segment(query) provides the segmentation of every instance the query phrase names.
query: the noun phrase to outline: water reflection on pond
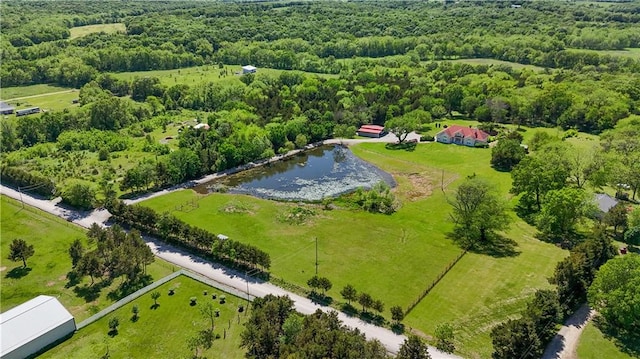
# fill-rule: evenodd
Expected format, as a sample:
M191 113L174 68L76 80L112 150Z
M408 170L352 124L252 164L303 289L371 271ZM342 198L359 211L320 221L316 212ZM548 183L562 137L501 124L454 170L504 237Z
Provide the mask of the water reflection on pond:
M358 158L347 148L340 146L322 146L295 156L288 159L221 178L199 185L194 189L200 193L208 193L211 189L221 185L228 187L229 193L237 193L248 194L263 198L285 200L300 200L311 201L320 200L325 197L332 197L355 190L359 187L369 188L379 182L384 181L391 186L396 186L392 176L369 163Z

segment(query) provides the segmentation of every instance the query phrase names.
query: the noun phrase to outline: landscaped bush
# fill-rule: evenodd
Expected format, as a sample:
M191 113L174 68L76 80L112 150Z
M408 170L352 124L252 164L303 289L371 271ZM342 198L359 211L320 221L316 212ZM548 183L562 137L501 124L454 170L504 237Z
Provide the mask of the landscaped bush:
M226 296L225 295L221 295L219 301L220 299L220 304L225 304L226 300Z
M192 306L196 305L197 302L197 298L195 297L190 297L190 305Z
M421 136L420 141L423 142L431 142L435 140L435 137L431 135L423 135L425 136Z

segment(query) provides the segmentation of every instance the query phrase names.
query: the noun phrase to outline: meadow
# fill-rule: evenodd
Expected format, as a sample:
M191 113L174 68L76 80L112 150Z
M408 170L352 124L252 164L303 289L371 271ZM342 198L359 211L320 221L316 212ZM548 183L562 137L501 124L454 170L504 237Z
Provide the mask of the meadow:
M185 276L179 276L78 331L69 339L46 352L41 358L98 358L108 353L110 359L125 358L189 358L193 353L186 344L198 331L210 328L210 319L201 315L200 308L207 302L211 302L219 311L220 315L214 319L214 333L221 337L215 340L211 348L200 353L202 358L242 358L244 350L240 348L240 334L244 328L243 324L246 318L247 311L238 312L239 305L243 305L246 310L246 300L235 297L205 284ZM117 335L109 334L109 320L114 317L118 318L120 323ZM150 294L157 290L161 294L156 308ZM133 319L132 308L136 304L139 309L138 319ZM227 296L224 305L219 301L222 295ZM190 305L191 296L196 298L196 305ZM173 295L169 295L169 289L175 290ZM211 298L215 293L216 299Z
M541 72L545 70L545 68L538 66L500 60L487 58L469 58L467 59L443 60L444 61L454 63L463 63L472 65L476 66L479 65L498 66L498 65L511 67L515 70L520 70L525 69L532 70L537 72Z
M623 352L611 339L606 337L593 323L588 323L580 338L577 349L577 354L579 359L599 359L603 358L612 359L630 359L640 357L639 355L633 355Z
M68 251L70 245L76 238L85 238L85 230L59 218L28 206L24 207L17 201L1 195L0 200L2 214L0 221L2 232L0 247L3 255L0 259L0 266L2 278L0 309L3 312L31 299L39 295L50 295L57 298L79 322L111 304L113 300L108 298L108 293L118 287L119 279L102 289L96 298L81 295L88 289L90 281L88 277L78 284L77 289L67 287L68 281L66 277L72 266ZM6 258L10 243L14 238L20 238L34 246L35 254L27 260L27 270L22 269L22 262L11 262ZM175 270L172 265L160 259L156 259L154 263L147 267L147 272L155 279L166 276Z
M489 166L490 150L431 143L421 144L411 151L385 149L384 144L364 143L351 147L355 154L393 174L399 185L396 191L403 205L395 214L389 216L342 208L326 211L319 206L269 201L240 195L222 194L199 195L190 190L182 190L141 203L162 212L168 211L189 223L255 245L271 254L273 262L272 273L288 282L303 286L314 273L314 239L318 237L319 257L319 275L328 277L334 284L328 294L337 300L342 300L339 292L347 283L384 301L387 309L395 304L406 308L422 291L461 251L446 234L453 228L449 220L450 205L446 202L462 178L475 174L492 182L509 201L510 174L496 171ZM489 332L492 326L518 313L535 289L549 287L546 278L551 275L555 265L567 252L532 238L536 230L514 216L514 222L510 230L504 233L505 245L489 253L468 253L419 305L404 320L408 328L427 335L433 335L435 327L443 322L451 322L458 330L457 341L459 352L467 357L488 357L491 351ZM279 215L297 206L309 206L318 214L299 226L278 221ZM196 199L198 207L177 211L176 206Z
M126 27L124 23L113 23L111 24L100 24L90 25L75 27L69 29L70 33L69 39L73 40L74 39L88 35L94 33L104 33L108 34L119 33L126 33Z
M615 57L628 57L634 59L640 59L640 48L626 48L623 50L599 50L577 49L569 49L568 51L579 53L588 53L602 55L609 55Z

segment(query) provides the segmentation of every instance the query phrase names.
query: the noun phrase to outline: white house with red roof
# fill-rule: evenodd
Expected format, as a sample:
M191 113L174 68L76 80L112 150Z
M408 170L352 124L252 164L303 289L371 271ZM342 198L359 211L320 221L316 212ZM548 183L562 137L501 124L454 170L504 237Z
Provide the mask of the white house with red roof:
M489 134L481 130L474 128L456 125L451 125L435 135L437 143L438 142L449 144L450 143L472 147L484 145L488 145L488 140Z

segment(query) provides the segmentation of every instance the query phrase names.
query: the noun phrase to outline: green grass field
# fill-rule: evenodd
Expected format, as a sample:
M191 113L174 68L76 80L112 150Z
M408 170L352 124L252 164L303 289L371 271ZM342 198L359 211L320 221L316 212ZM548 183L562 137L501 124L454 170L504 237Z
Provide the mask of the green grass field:
M633 356L623 352L618 348L614 342L604 336L602 332L592 323L589 323L586 327L581 336L578 344L577 353L579 359L600 359L604 358L609 359L626 359L639 358L640 356Z
M270 253L273 261L272 272L287 281L303 286L314 271L314 237L319 241L319 274L329 278L334 284L329 296L341 301L339 292L345 284L352 284L359 290L368 292L384 301L387 308L398 304L405 309L435 277L461 251L446 235L451 229L447 199L461 179L474 173L491 181L507 199L511 181L509 174L495 171L489 166L490 150L432 143L420 145L412 152L386 150L383 144L365 143L352 147L353 153L393 174L400 185L396 190L403 203L399 211L390 216L378 215L343 209L324 211L316 207L318 214L308 224L294 226L277 221L278 214L297 204L268 201L245 196L226 194L199 195L188 189L142 202L159 211L168 211L189 223L259 247ZM435 326L445 321L451 321L458 327L459 352L470 357L490 357L491 345L488 334L492 326L518 313L535 289L549 287L546 278L551 275L556 262L566 255L565 251L534 239L535 230L520 220L515 220L514 226L504 235L517 243L510 254L503 257L480 254L468 254L405 319L407 326L432 336ZM176 211L176 206L197 198L199 207L187 212ZM243 208L244 213L232 213L228 208ZM440 190L441 182L450 183L444 193Z
M88 35L92 33L97 33L102 32L110 34L119 32L122 33L126 33L126 27L124 23L114 23L110 24L104 24L88 25L84 26L74 27L70 29L70 39L74 39Z
M168 70L146 71L115 73L111 74L117 78L130 81L137 77L155 77L159 78L162 84L169 86L177 84L185 84L191 86L205 82L211 82L223 84L241 84L240 80L241 76L236 73L241 71L241 65L225 65L223 69L213 65L205 65L196 67ZM286 72L289 70L281 70L265 68L259 68L256 74L257 78L262 74L274 76L279 76L282 72ZM319 74L305 73L327 78L337 78L339 75Z
M246 307L246 301L228 294L185 276L180 276L156 289L161 293L156 310L152 308L154 302L151 296L151 292L144 295L75 333L74 336L45 353L41 358L99 358L108 351L111 359L124 358L190 358L193 353L187 346L187 340L195 335L197 331L210 328L210 321L201 315L200 309L205 302L212 302L220 311L220 316L214 319L214 333L220 335L220 339L215 340L211 348L201 353L201 357L212 358L242 358L245 350L240 348L240 335L247 312L238 313L238 305L242 304ZM117 335L113 336L108 335L109 330L108 323L111 317L117 317L120 322ZM132 308L135 304L139 306L139 317L137 321L132 321ZM197 305L190 306L190 297L197 297ZM226 303L221 305L219 299L222 294L226 295ZM167 291L171 288L175 288L175 294L170 296ZM217 298L212 300L212 294L216 294Z
M539 72L546 70L542 67L533 65L523 64L512 62L493 59L481 58L473 58L469 59L465 59L445 60L444 61L455 63L464 63L474 65L489 65L487 66L496 65L504 65L512 67L515 70L527 69Z
M58 92L71 91L75 89L45 84L39 84L37 85L33 85L13 87L7 87L0 89L0 97L5 101L12 101L12 100L26 97L42 95L46 95Z
M609 55L619 57L629 57L635 59L640 59L640 48L627 48L623 50L599 50L577 49L568 49L568 51L577 52L592 53L602 55Z
M0 244L3 254L0 258L0 266L2 278L0 309L3 312L39 295L49 295L57 297L66 308L73 314L77 321L85 319L113 302L106 295L120 283L117 279L110 287L102 289L101 294L97 299L88 301L77 295L72 288L64 288L68 281L65 276L71 270L71 262L68 252L69 245L77 238L85 238L84 230L61 219L30 207L21 208L20 203L4 196L0 196L1 211L0 226L2 230ZM27 262L29 270L26 274L21 270L22 262L11 262L6 258L9 252L9 243L17 237L34 246L35 254ZM147 267L147 271L156 279L170 274L174 269L170 264L157 258L154 263ZM88 276L79 286L89 285L90 281Z

